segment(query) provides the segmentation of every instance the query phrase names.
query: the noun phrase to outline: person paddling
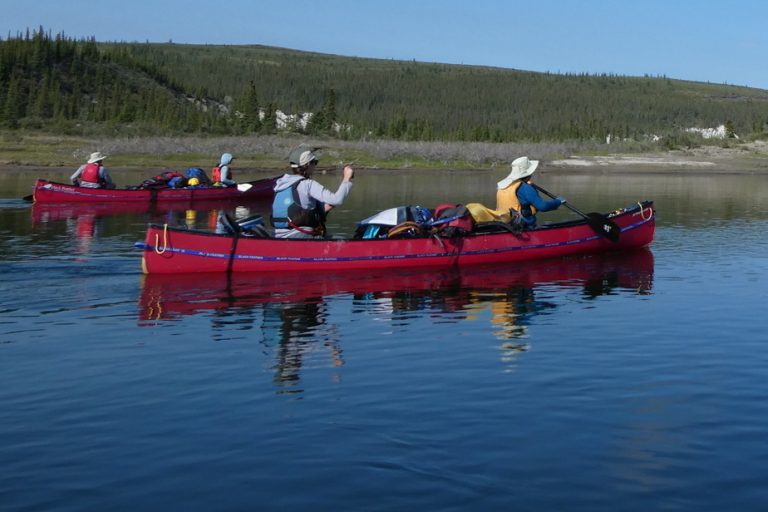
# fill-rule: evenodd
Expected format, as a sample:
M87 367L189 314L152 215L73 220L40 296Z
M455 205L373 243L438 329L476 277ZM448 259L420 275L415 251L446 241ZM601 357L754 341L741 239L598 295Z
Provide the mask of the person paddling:
M310 177L316 167L318 159L313 149L300 145L289 154L289 162L292 172L285 174L277 180L275 187L275 196L273 201L271 221L274 228L276 238L306 238L321 237L325 235L325 216L333 207L341 205L351 190L354 176L354 169L348 165L344 167L342 180L336 192L332 192Z
M511 165L511 172L507 177L497 183L497 199L496 212L503 212L513 211L519 214L524 225L529 228L536 226L536 213L555 210L567 201L561 197L550 200L545 200L541 198L537 190L532 184L533 175L539 164L539 160L530 160L526 155L514 160Z
M97 151L91 154L86 164L81 165L70 178L71 183L78 186L88 188L116 188L107 170L101 162L108 157Z

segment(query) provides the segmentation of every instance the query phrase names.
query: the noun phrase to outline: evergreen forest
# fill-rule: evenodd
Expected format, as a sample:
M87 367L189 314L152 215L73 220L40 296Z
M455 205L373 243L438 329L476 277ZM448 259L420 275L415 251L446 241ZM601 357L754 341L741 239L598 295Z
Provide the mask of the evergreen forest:
M74 134L131 135L189 134L233 135L266 134L289 131L354 140L389 139L419 141L564 141L603 140L607 137L635 140L680 134L687 128L726 126L729 135L760 136L768 132L768 91L740 86L686 81L661 76L567 75L478 66L440 64L338 56L263 46L184 45L169 43L100 42L52 34L41 28L0 38L0 129Z

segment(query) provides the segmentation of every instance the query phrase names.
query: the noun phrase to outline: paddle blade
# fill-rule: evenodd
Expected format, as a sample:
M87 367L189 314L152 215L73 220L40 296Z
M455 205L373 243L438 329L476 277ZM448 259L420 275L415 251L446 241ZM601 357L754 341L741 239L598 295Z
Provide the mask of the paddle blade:
M621 230L619 226L604 215L592 212L586 215L586 218L591 228L597 233L615 243L619 241Z
M27 195L22 198L23 201L29 202L33 202L34 198L34 196L32 195Z

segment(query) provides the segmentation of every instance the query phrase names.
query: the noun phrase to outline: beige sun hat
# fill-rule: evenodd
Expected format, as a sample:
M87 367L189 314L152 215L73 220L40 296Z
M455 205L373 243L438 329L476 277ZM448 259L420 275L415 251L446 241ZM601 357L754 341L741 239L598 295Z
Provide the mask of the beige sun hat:
M100 152L95 152L90 154L90 156L87 162L89 164L93 163L98 162L108 157Z
M527 177L533 174L539 165L539 160L529 160L528 156L523 156L516 159L512 162L510 174L505 178L497 183L498 189L505 189L515 181L519 179Z

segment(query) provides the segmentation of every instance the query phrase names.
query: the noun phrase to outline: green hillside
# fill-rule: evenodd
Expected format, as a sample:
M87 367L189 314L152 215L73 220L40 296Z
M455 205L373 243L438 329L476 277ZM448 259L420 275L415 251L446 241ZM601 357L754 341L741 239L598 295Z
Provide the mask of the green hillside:
M223 134L274 133L283 127L277 122L276 111L292 114L313 112L309 125L290 125L289 130L353 139L385 138L406 140L543 141L604 140L605 136L642 140L654 135L681 137L683 128L726 126L741 137L765 133L768 122L768 90L676 80L663 77L641 77L549 74L487 67L345 57L261 46L232 46L135 43L100 43L51 35L42 29L0 41L0 126L9 129L44 130L68 133L145 134Z

